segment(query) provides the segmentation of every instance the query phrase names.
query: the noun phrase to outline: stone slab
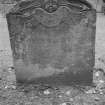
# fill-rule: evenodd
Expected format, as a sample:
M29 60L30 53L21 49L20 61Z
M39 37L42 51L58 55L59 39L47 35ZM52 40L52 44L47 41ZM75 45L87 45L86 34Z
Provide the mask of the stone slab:
M91 8L90 4L86 5L87 4L82 4L78 2L68 3L62 2L65 4L59 4L59 6L57 5L55 1L51 8L49 7L49 3L45 2L41 3L39 2L40 5L35 5L39 3L33 2L30 3L34 5L32 5L25 2L24 4L26 3L26 7L22 7L23 5L21 3L16 6L7 16L8 25L10 36L11 45L13 52L14 61L14 65L16 70L16 77L18 82L26 82L43 83L61 85L68 85L72 83L87 84L91 84L92 82L92 73L94 65L95 59L95 33L96 25L95 27L96 19L96 11L92 8ZM83 5L87 6L85 11L81 6L84 6Z

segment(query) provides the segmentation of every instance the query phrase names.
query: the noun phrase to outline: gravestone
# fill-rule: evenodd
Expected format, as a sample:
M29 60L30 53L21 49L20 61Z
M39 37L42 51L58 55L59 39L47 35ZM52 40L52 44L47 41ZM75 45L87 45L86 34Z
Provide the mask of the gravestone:
M10 36L11 47L13 52L14 64L14 66L16 70L16 76L17 82L32 83L38 83L56 85L69 85L73 83L80 84L91 84L92 82L93 74L92 76L93 71L95 55L95 33L96 25L95 27L96 17L96 12L94 8L88 2L81 0L27 0L29 1L24 1L20 2L14 6L14 8L6 15L7 19L9 32Z

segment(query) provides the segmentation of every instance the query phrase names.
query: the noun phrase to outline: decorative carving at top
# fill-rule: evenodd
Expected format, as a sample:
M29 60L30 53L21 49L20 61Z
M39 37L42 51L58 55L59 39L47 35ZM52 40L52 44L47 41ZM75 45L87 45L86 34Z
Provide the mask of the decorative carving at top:
M11 13L16 13L16 14L20 13L21 14L26 11L30 10L34 10L36 8L41 8L47 12L49 13L53 13L53 12L57 11L60 6L65 6L71 8L73 8L72 11L75 7L75 9L79 10L79 12L85 11L92 8L91 4L90 4L85 0L29 0L27 1L22 1L20 2L16 5L15 6L11 11Z
M58 0L44 0L42 4L43 5L42 8L48 12L50 13L55 12L58 8Z

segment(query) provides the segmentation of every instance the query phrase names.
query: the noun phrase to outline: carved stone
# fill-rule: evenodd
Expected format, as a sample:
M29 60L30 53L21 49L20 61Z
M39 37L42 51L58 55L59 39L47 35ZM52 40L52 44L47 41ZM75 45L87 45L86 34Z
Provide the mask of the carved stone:
M91 5L84 1L85 2L80 2L76 0L69 2L65 0L32 0L34 1L21 2L14 7L7 16L8 26L10 34L11 48L12 46L14 60L14 64L16 71L16 77L18 82L29 82L49 84L60 85L69 85L73 83L79 84L83 83L84 84L91 84L92 82L92 74L94 65L95 47L95 31L96 25L95 27L96 17L96 12L91 6Z

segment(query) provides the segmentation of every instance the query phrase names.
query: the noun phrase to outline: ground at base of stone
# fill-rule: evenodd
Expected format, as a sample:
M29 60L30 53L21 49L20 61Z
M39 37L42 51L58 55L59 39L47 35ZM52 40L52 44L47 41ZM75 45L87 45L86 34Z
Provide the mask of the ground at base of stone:
M105 88L101 91L98 90L94 87L88 86L62 86L57 87L45 85L26 84L22 84L14 83L13 84L12 77L14 81L14 77L12 74L11 81L8 81L6 78L8 74L6 69L5 71L4 69L2 77L0 80L0 105L105 105Z
M105 95L103 94L86 93L86 92L80 89L78 89L75 87L61 87L57 88L56 86L56 88L52 87L42 87L38 86L38 87L34 85L27 86L21 85L22 86L17 86L17 88L15 89L11 88L7 88L2 90L1 88L0 93L0 105L105 105Z

